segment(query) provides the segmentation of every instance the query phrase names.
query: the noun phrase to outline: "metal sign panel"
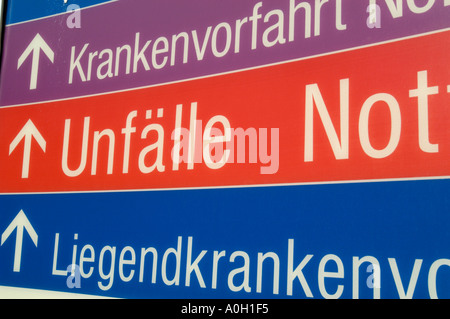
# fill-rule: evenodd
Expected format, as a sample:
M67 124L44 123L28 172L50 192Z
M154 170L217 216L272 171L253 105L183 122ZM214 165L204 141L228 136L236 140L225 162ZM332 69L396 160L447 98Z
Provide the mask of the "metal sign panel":
M449 1L429 1L420 5L413 1L226 1L84 1L83 7L65 3L22 12L20 5L9 6L0 87L0 234L0 282L2 286L113 297L166 298L450 298L450 273L448 201L450 140L449 122L450 75L446 53L450 47Z

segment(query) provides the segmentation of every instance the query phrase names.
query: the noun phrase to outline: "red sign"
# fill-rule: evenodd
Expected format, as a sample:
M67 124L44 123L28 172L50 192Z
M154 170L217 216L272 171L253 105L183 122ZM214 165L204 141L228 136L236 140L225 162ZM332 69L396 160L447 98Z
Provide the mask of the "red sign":
M0 109L0 134L3 138L0 156L0 189L1 193L131 189L146 189L320 182L442 176L450 175L450 112L450 72L447 53L450 48L450 32L446 31L391 43L380 44L339 53L189 81L107 94Z

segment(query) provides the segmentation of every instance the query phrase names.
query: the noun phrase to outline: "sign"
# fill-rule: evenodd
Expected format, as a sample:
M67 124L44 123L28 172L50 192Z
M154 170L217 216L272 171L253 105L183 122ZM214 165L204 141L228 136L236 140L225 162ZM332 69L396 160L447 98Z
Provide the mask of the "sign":
M194 5L175 0L157 4L138 0L83 3L84 8L63 3L36 18L12 5L8 10L0 88L0 234L0 282L2 286L111 297L142 298L449 298L450 279L449 228L447 189L449 185L450 126L450 74L445 48L450 48L449 1L431 1L419 4L414 1L284 1L236 2L200 1Z

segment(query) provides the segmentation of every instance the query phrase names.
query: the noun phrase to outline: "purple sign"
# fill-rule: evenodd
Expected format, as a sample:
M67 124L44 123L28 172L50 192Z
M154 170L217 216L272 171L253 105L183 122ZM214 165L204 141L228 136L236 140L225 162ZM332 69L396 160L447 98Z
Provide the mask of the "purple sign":
M154 85L224 73L362 46L444 29L450 26L450 1L430 1L418 4L414 1L334 0L284 0L246 1L236 0L220 1L216 0L174 1L119 0L101 5L37 20L7 26L5 32L5 45L0 88L0 105L5 106L68 98Z

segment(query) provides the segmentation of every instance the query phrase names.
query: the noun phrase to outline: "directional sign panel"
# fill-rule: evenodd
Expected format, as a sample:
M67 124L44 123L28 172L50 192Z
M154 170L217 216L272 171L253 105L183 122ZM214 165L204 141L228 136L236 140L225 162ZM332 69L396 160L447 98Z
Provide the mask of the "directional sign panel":
M0 84L0 286L42 291L131 298L450 298L449 208L450 157L450 72L447 53L450 48L450 3L446 1L299 1L169 1L84 1L82 5L63 3L27 13L17 4L9 6Z
M14 272L20 272L20 268L22 252L22 247L24 232L24 228L30 236L36 247L37 245L38 236L23 211L22 209L3 233L1 237L1 246L5 241L11 234L16 229L16 240L14 256Z

